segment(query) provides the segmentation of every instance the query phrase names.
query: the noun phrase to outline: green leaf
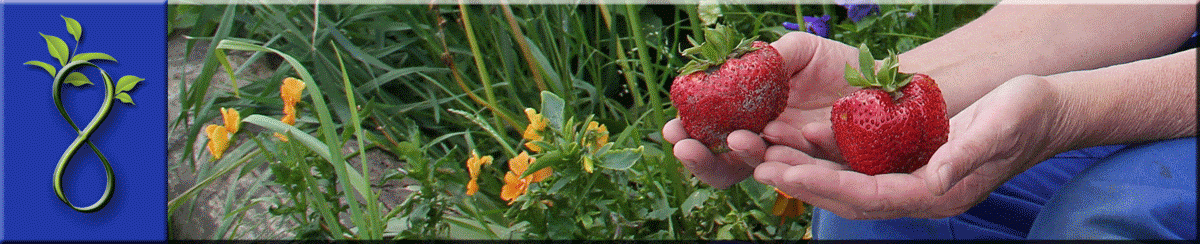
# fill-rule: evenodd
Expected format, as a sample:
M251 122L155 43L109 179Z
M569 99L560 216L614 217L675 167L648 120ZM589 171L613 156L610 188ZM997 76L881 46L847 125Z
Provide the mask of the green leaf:
M139 82L145 79L135 76L131 75L126 75L119 79L116 87L118 92L126 92L132 90Z
M691 211L705 202L710 197L712 192L707 189L698 189L689 196L682 204L681 208L684 216L690 216Z
M131 96L124 92L121 92L115 96L115 98L124 103L130 104L132 105L136 105L132 100Z
M856 32L861 32L866 29L873 25L873 24L877 18L874 16L867 16L856 23Z
M661 220L666 220L678 210L677 208L670 207L668 203L666 197L662 198L659 198L657 202L654 207L654 211L652 211L646 215L646 219Z
M109 60L117 63L117 60L111 56L107 54L103 53L98 53L94 52L92 53L83 53L77 54L70 60L75 61L88 61L100 59L103 60Z
M722 16L720 5L714 1L703 1L699 3L697 10L700 19L703 26L708 26L717 23L717 19Z
M80 39L82 34L82 28L79 22L72 18L67 17L60 15L64 20L68 31L74 38L77 43Z
M610 150L602 155L597 165L598 166L615 170L625 170L631 168L641 157L641 153L644 148L640 146L636 149L630 149Z
M867 43L861 43L859 49L859 71L868 82L877 85L879 85L875 78L874 71L875 73L874 64L875 60L866 44Z
M61 66L65 66L66 62L69 57L69 51L68 47L64 41L57 37L43 34L39 33L47 42L48 51L51 55L53 57L59 60Z
M89 85L93 84L86 76L78 72L71 72L66 78L63 82L77 86Z
M866 87L871 85L863 78L861 73L856 70L846 62L844 72L844 78L848 84L852 86L859 87Z
M564 100L553 93L548 91L541 91L542 107L541 113L549 122L550 126L555 129L561 131L563 126L565 104Z
M224 69L231 84L229 85L234 92L234 96L240 97L239 87L236 76L228 60L227 56L223 50L218 49L213 52L217 61L221 64Z
M563 164L570 162L574 162L579 160L578 154L571 152L564 153L565 150L556 150L544 154L537 158L534 162L528 166L526 171L521 174L520 177L525 177L538 171L545 168Z
M57 75L57 71L55 67L49 64L39 61L28 61L23 64L28 65L32 65L37 66L42 68L49 73L50 76L53 77Z

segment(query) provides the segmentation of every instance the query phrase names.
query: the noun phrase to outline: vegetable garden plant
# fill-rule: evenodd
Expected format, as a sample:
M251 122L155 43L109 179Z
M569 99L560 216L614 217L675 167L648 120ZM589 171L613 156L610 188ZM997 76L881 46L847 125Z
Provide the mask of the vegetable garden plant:
M169 30L187 32L187 50L202 50L203 67L196 78L179 81L180 113L168 115L171 128L182 129L186 142L182 159L170 167L196 172L195 184L174 192L168 201L169 218L184 218L202 205L200 199L223 196L225 207L212 238L345 239L797 239L804 238L811 208L750 179L726 189L715 189L695 179L676 160L658 130L677 114L666 95L677 70L688 61L679 52L691 46L685 38L716 21L769 42L792 30L813 32L855 46L863 44L873 50L902 52L945 33L985 12L991 6L975 5L863 5L373 5L170 5ZM262 204L291 228L282 236L265 236L237 226L261 220L245 218L246 209ZM275 72L266 78L241 78L246 67L230 65L229 52L252 52L247 63L272 63ZM251 177L257 180L248 187L217 189L225 195L205 196L200 193L218 179ZM407 194L395 204L383 204L380 189L400 187ZM209 89L219 71L231 76L229 89ZM386 165L365 156L369 152L381 152L400 167L377 168ZM245 194L271 188L267 197Z

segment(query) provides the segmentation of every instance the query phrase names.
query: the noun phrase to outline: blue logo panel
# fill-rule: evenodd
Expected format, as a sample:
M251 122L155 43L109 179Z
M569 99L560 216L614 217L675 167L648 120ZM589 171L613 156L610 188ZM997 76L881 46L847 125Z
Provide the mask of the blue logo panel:
M164 2L104 4L54 3L14 3L10 1L3 6L3 77L0 82L3 92L2 127L3 171L2 231L4 240L21 241L93 240L124 240L145 241L166 240L166 46L165 7ZM60 101L71 122L65 119L56 103ZM110 178L112 183L111 198L105 199ZM85 59L93 65L71 64ZM55 187L56 175L61 177L61 187ZM51 73L58 73L60 81L57 85ZM55 98L55 86L62 96Z

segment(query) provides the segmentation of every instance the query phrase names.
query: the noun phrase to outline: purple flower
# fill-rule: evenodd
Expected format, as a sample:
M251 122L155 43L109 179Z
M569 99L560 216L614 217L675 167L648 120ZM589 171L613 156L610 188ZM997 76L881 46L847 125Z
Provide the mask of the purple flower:
M836 0L835 3L844 7L847 9L847 15L853 22L857 22L869 15L873 13L879 12L879 7L870 0Z
M827 22L831 17L828 15L824 15L819 17L813 16L803 16L803 19L805 22L806 31L815 34L819 36L829 38L829 27Z
M800 30L800 28L798 24L797 23L789 22L783 22L782 25L785 29L795 31Z

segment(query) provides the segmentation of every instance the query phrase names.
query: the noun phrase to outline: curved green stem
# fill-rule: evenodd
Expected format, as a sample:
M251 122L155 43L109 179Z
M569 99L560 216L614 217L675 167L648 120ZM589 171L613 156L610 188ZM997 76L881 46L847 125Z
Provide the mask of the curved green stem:
M74 210L85 213L98 211L110 201L115 187L115 176L108 160L88 138L98 127L109 114L114 99L115 91L111 77L102 69L88 61L73 61L63 66L55 78L52 87L52 96L58 110L62 116L79 134L70 146L60 158L53 175L53 187L58 198ZM73 70L81 67L85 65L95 67L100 70L104 80L106 91L104 100L100 109L89 124L81 131L66 112L61 100L61 87L69 73ZM85 142L100 159L106 171L106 188L101 198L91 205L84 207L75 206L66 198L62 188L62 177L69 162L76 152Z

